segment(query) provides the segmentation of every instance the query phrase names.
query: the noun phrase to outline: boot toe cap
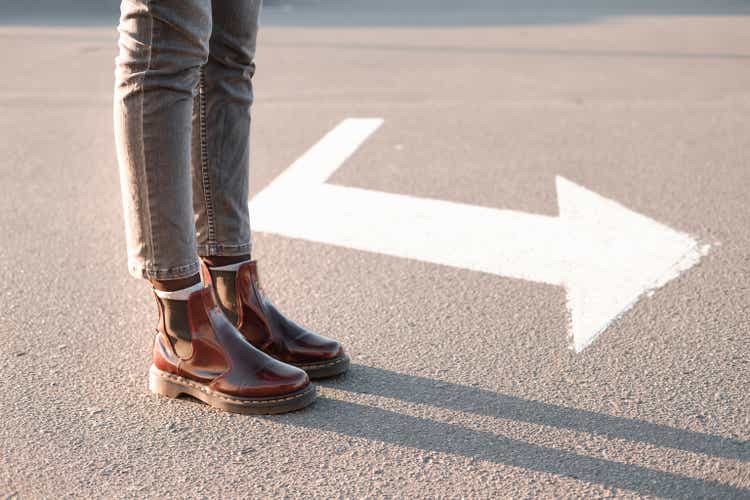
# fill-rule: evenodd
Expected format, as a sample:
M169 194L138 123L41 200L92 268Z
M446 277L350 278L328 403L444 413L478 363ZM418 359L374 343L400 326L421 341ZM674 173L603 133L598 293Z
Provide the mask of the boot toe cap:
M278 397L290 394L303 389L310 384L310 379L305 371L270 358L268 363L262 368L249 373L228 373L218 379L213 383L215 390L243 398L259 398Z

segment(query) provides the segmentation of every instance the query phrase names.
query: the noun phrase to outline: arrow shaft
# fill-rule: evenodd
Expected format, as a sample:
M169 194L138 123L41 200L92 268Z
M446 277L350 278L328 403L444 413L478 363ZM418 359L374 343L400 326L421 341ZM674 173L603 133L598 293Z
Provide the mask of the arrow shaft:
M284 186L291 189L300 188L305 189L311 186L322 184L360 147L362 143L382 125L383 119L360 119L350 118L344 120L327 134L273 181L266 189Z
M561 284L568 265L567 253L568 241L567 233L558 218L374 191L326 184L295 189L289 184L268 189L251 204L254 229L302 239L458 267L515 278L551 284ZM289 199L297 200L296 209L290 209Z
M344 120L312 147L250 202L254 229L302 239L458 267L515 278L550 284L562 284L568 261L566 250L569 246L567 232L557 218L463 204L326 184L326 180L382 125L383 119L350 119ZM290 209L289 200L295 200L296 209Z

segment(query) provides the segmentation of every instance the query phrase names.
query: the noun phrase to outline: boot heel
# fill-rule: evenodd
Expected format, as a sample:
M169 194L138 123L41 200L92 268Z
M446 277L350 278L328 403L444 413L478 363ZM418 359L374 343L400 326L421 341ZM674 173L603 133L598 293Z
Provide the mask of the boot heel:
M183 394L183 390L181 386L159 375L159 371L156 367L152 365L149 371L149 389L152 393L171 398L176 398Z

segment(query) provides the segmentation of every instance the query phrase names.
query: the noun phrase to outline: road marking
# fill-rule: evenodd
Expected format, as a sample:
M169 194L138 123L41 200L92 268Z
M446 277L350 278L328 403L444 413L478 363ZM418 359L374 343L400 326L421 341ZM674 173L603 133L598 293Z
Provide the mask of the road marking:
M326 184L326 180L383 124L383 119L345 119L249 202L253 230L411 259L565 287L570 318L569 332L575 352L581 352L618 317L633 306L643 294L662 286L698 262L709 250L694 239L558 176L556 182L560 216L554 217Z

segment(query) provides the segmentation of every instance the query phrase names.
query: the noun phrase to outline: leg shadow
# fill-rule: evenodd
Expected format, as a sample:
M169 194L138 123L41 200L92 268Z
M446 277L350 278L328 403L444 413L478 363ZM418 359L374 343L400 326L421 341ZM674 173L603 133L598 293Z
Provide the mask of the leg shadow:
M634 465L578 455L574 453L536 445L480 431L470 430L460 426L409 416L378 408L322 397L307 411L274 417L275 421L291 425L423 450L465 456L535 471L545 472L611 487L627 489L643 495L652 495L665 498L737 498L750 496L750 490L710 481L702 480L654 470Z
M695 432L642 421L549 404L496 393L491 391L439 381L427 378L406 375L382 369L354 364L345 378L330 380L322 385L350 392L376 395L410 402L481 415L583 432L702 454L746 462L750 461L750 442Z

